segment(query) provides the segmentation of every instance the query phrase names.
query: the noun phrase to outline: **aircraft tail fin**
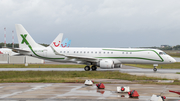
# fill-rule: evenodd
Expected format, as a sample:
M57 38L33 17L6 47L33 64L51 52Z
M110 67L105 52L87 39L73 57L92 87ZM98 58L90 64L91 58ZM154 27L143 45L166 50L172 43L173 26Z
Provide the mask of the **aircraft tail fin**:
M28 32L26 30L21 24L16 24L15 27L16 27L16 31L19 44L19 48L29 48L32 47L30 48L36 47L40 47L38 48L45 47L35 42Z
M68 38L66 38L66 40L65 38L61 44L61 47L65 48L66 47L67 47Z
M71 41L70 39L67 44L67 47L70 47Z
M50 46L55 47L59 47L60 46L62 41L63 33L60 33L50 45Z

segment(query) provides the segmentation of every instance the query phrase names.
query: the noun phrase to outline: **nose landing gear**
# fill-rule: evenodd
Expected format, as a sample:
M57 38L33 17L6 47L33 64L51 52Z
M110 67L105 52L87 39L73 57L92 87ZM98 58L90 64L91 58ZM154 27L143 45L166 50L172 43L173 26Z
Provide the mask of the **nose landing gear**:
M154 65L153 71L156 72L157 71L157 67L155 66Z
M153 64L154 67L153 70L155 73L157 70L157 68L158 64Z

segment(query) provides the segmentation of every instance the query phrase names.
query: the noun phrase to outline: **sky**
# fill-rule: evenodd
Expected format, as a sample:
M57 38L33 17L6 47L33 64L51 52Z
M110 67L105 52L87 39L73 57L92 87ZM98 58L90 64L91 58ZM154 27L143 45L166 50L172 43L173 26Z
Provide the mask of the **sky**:
M29 33L37 43L41 43L50 44L56 37L60 33L64 33L63 39L67 38L72 40L71 47L147 47L165 45L169 45L174 46L180 44L180 0L0 0L0 42L4 42L4 29L6 26L7 39L6 37L7 43L12 43L12 31L15 30L15 24L22 24ZM18 43L17 37L15 31L15 43Z

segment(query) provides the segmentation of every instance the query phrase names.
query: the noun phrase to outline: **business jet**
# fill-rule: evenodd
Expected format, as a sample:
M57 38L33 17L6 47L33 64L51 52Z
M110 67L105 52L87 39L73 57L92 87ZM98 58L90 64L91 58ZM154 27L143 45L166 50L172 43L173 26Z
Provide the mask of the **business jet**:
M157 72L157 68L158 64L165 64L172 63L176 62L176 60L162 51L157 49L151 49L131 48L78 48L74 47L66 48L55 47L49 46L50 47L45 47L39 44L37 44L26 30L21 24L17 24L15 25L20 49L16 49L18 50L20 54L24 54L36 57L53 61L62 61L60 62L74 61L80 64L84 64L88 65L84 67L85 72L90 70L95 71L98 67L102 69L107 69L118 68L123 64L153 64L154 68L152 69Z

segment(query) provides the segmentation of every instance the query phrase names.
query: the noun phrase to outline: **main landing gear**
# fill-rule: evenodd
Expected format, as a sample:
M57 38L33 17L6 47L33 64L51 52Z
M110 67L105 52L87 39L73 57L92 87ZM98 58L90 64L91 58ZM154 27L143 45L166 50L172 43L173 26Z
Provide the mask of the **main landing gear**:
M84 69L85 71L89 71L90 70L90 66L85 66ZM93 65L94 66L91 66L92 71L96 71L97 67Z

